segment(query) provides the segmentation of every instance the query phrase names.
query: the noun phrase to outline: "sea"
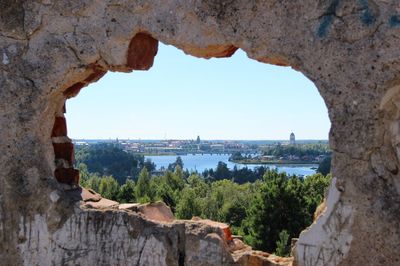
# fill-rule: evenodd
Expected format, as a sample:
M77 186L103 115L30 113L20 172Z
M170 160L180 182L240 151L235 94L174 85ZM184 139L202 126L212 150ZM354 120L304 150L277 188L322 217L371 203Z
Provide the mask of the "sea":
M239 169L246 167L253 169L256 167L263 166L268 167L271 169L277 169L278 172L284 172L289 175L306 176L316 173L316 169L319 165L313 164L302 165L290 164L275 165L267 164L255 164L247 165L234 163L229 161L230 154L189 154L185 155L179 155L182 159L184 165L183 169L187 169L190 171L196 171L202 173L206 169L216 168L219 161L223 162L227 164L228 168L233 169L235 165ZM163 167L167 168L169 164L170 164L176 161L177 156L145 156L145 159L149 159L156 164L158 170Z

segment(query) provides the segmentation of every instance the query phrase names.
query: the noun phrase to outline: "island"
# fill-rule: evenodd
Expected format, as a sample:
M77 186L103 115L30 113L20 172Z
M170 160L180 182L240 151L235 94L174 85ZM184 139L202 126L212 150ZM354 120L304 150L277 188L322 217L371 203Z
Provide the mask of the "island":
M252 154L244 155L240 152L235 152L230 156L229 161L240 164L269 164L273 165L280 164L303 164L307 165L312 164L318 164L326 158L330 156L331 152L327 144L292 144L284 145L278 144L276 145L268 145L261 147L261 152L258 154Z

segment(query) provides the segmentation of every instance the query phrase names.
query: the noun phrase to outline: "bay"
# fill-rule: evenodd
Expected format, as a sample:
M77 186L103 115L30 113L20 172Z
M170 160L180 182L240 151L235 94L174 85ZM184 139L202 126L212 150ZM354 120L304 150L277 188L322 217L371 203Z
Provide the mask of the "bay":
M271 169L277 169L278 172L285 172L289 175L293 175L306 176L314 174L316 172L315 169L319 166L314 164L304 165L269 165L262 164L248 165L234 163L229 161L230 154L188 154L186 155L181 155L182 160L184 165L183 169L187 169L190 171L197 171L201 173L206 169L216 168L219 161L226 163L229 169L233 169L236 164L238 169L245 167L247 167L250 169L261 166L269 167ZM157 165L157 169L163 168L167 168L169 164L175 162L177 156L145 156L145 159L149 159Z

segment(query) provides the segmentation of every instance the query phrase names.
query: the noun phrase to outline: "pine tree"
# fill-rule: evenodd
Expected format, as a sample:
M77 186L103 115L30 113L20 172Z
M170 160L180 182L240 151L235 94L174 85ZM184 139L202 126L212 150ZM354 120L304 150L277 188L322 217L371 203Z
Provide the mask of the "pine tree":
M136 199L140 201L141 202L145 201L150 200L150 196L149 198L150 192L150 177L146 167L144 167L140 172L136 187L135 188L135 193Z

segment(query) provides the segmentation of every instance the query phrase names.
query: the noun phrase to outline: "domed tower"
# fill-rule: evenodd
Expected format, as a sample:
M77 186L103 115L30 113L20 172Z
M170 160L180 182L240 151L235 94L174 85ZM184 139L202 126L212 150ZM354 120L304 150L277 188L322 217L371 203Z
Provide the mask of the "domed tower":
M295 136L296 135L292 132L290 135L290 144L293 145L296 143Z

